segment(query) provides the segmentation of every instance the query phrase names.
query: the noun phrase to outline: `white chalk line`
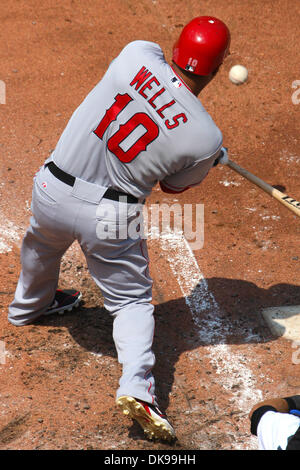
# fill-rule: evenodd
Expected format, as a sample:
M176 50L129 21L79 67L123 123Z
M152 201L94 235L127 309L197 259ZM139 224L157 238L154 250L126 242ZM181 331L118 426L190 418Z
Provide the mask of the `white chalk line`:
M0 212L0 254L3 254L12 251L13 246L20 241L20 231L18 227L9 220Z
M161 234L159 238L160 245L165 255L172 272L176 279L186 303L191 312L194 323L197 328L199 340L203 343L208 351L210 360L215 370L215 374L220 375L220 384L233 395L232 403L236 403L239 410L248 413L253 405L262 399L262 391L256 387L255 379L252 375L252 371L244 363L250 359L241 354L233 353L230 347L226 342L228 335L232 329L232 325L224 316L215 298L209 290L207 282L200 270L195 257L187 241L183 235L170 230ZM249 437L248 441L243 444L249 448L256 449L257 443L255 438ZM248 340L261 340L258 336L250 333ZM153 238L158 239L157 235Z

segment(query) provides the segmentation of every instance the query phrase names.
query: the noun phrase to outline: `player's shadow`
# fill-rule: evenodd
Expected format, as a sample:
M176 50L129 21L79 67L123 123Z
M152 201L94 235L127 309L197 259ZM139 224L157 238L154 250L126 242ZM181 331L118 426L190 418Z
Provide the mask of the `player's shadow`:
M168 406L168 398L173 386L175 369L179 358L183 352L197 350L201 353L201 348L214 344L266 343L274 339L261 314L262 309L267 307L289 305L300 305L300 286L288 284L277 284L268 289L259 288L253 283L241 280L220 278L215 277L199 283L189 297L165 302L161 301L155 308L155 333L153 345L153 350L156 356L156 364L153 371L156 381L156 391L160 406L165 410ZM44 317L39 321L39 325L48 325L66 327L73 338L79 346L92 353L117 357L112 336L113 319L104 308L85 308L84 303L80 308L63 316L54 316ZM138 427L133 426L131 430L131 437L141 439L142 435Z
M238 279L214 278L204 280L199 283L189 297L185 299L181 298L170 302L159 304L156 308L156 331L154 343L154 349L156 356L156 363L155 374L159 401L163 407L168 407L168 398L174 382L174 374L176 365L181 354L187 351L198 349L201 356L201 347L220 344L235 344L266 343L277 339L271 332L262 315L262 310L269 307L293 306L300 305L300 286L289 284L280 284L274 285L268 289L259 288L256 284Z

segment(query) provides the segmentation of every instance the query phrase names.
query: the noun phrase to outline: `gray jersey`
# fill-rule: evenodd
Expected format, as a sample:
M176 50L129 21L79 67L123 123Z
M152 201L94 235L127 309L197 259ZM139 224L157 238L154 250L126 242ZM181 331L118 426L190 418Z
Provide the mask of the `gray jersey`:
M90 182L120 190L138 197L147 196L159 180L165 188L176 192L200 183L207 174L220 150L222 143L222 134L198 99L167 63L160 47L155 43L143 41L134 41L126 46L110 65L105 75L75 111L59 140L52 157L57 166L74 176Z

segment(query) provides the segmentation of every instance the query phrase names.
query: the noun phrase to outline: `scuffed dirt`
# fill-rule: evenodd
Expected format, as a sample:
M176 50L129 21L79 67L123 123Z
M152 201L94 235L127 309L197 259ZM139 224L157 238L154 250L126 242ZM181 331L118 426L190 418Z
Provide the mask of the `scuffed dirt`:
M182 26L195 15L212 14L224 20L232 31L231 54L216 79L201 95L201 100L223 132L225 146L229 147L232 160L299 200L299 107L292 102L293 82L299 79L300 48L297 41L300 13L299 4L285 0L223 1L129 1L113 0L109 2L69 0L64 2L8 1L1 7L0 20L1 79L6 85L6 104L0 104L0 229L0 309L0 341L4 341L6 350L5 364L0 364L0 450L12 449L187 450L230 450L256 447L256 440L251 438L247 414L255 397L245 397L245 390L259 390L264 397L299 393L300 381L299 365L292 358L297 349L291 342L272 336L262 318L261 311L264 307L300 304L299 235L299 219L268 196L228 168L214 168L201 186L176 197L161 194L156 187L147 205L166 202L205 203L205 247L193 253L220 310L220 320L225 327L218 330L220 339L214 344L208 344L203 333L214 312L203 313L197 325L158 241L149 240L150 268L155 282L153 296L156 307L156 330L154 345L157 361L154 371L159 401L176 429L178 440L174 445L148 442L139 427L122 416L115 405L115 393L121 372L112 338L112 320L104 309L101 294L89 275L83 256L75 244L65 255L61 267L60 286L82 289L84 302L77 310L62 316L45 317L32 325L17 329L7 322L7 308L13 296L20 269L20 243L29 221L32 179L36 171L54 147L71 114L104 73L109 63L126 43L137 38L159 42L169 59L172 45ZM249 81L238 88L229 82L228 73L231 66L240 62L249 69ZM220 373L221 359L212 361L214 351L223 351L224 365L228 352L237 362L232 364L230 387ZM242 365L251 372L251 377L245 376Z

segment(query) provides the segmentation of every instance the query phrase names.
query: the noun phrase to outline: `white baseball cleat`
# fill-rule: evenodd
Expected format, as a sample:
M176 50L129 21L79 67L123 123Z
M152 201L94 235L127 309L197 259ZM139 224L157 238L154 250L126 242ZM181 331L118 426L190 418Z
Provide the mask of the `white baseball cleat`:
M174 429L169 422L166 415L163 413L155 406L130 396L122 396L117 399L117 404L123 412L123 414L137 421L143 429L145 434L150 440L157 439L165 440L171 442L176 438Z

